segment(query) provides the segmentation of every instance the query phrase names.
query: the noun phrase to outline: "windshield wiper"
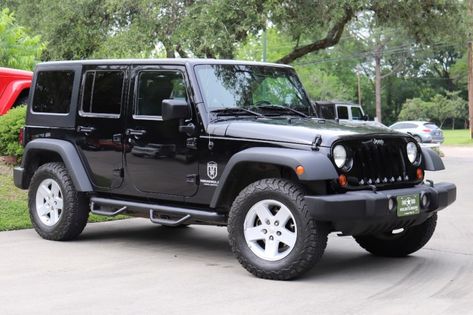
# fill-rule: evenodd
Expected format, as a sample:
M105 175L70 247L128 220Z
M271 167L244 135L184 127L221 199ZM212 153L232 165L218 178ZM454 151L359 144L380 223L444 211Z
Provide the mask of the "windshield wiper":
M303 117L308 118L309 116L304 113L289 107L287 107L280 105L261 105L259 106L255 106L255 108L262 109L266 109L282 111L289 112L296 114Z
M263 114L247 109L239 107L223 107L225 108L214 109L209 112L214 113L218 116L231 116L246 115L248 114L259 117L265 117Z

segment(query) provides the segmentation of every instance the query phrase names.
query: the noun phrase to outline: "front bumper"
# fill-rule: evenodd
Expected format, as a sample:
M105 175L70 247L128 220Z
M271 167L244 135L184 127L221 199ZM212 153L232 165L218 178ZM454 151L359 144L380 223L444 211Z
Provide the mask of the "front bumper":
M305 196L305 199L312 215L316 220L331 222L336 230L348 235L366 234L370 234L388 231L400 228L405 228L422 223L436 212L443 209L455 201L456 197L456 186L451 183L440 183L432 186L424 184L417 185L413 187L409 188L386 190L374 192L372 191L353 191L342 194L327 195L321 196ZM405 195L413 195L411 194L427 195L429 199L429 203L424 207L420 206L420 213L414 215L402 217L397 216L396 208L389 210L388 206L390 198Z

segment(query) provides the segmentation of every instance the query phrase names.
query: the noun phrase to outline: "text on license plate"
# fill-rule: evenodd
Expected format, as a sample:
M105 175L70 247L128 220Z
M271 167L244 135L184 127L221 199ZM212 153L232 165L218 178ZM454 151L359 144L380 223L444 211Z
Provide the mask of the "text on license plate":
M418 214L420 212L419 209L419 197L418 193L413 195L408 195L398 196L397 199L397 217L401 217Z

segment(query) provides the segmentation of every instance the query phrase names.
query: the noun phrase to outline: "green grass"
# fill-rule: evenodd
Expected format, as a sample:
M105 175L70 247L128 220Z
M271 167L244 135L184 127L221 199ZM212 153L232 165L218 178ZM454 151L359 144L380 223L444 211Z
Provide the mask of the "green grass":
M442 145L459 145L464 146L473 145L473 141L470 137L468 129L462 129L458 130L443 130L445 141Z
M30 221L27 203L27 191L21 190L15 187L13 183L12 172L12 167L4 165L0 161L0 231L4 231L31 228L32 226ZM89 222L100 222L126 218L125 216L119 216L112 218L93 215L89 215Z

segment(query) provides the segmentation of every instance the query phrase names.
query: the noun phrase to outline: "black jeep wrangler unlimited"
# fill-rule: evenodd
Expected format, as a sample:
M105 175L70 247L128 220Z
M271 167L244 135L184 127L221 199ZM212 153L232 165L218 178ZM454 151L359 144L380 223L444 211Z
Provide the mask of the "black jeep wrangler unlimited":
M302 274L321 258L326 246L328 233L336 231L344 235L352 235L363 248L377 256L406 256L426 245L434 231L438 212L456 199L455 184L424 181L424 172L444 169L442 161L433 151L421 147L411 136L369 126L351 127L316 118L307 95L292 68L284 65L215 60L166 59L162 60L110 60L39 63L35 71L23 136L25 151L21 167L14 168L14 180L17 187L29 190L29 211L34 228L44 239L69 240L78 236L86 225L89 212L109 216L124 214L149 218L154 223L174 227L192 224L227 225L232 251L243 266L258 277L274 279L290 279Z

